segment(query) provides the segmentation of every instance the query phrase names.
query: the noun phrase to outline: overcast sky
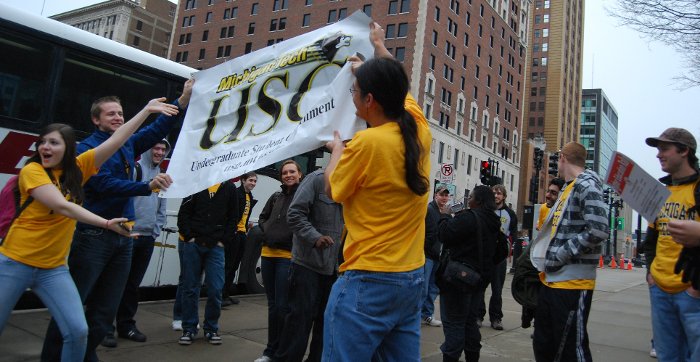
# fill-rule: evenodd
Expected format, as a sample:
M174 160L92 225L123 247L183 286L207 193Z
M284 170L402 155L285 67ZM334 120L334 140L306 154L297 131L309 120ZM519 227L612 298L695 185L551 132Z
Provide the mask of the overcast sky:
M697 137L700 136L700 123L697 119L700 112L700 86L683 91L678 89L678 82L673 78L684 72L679 56L673 49L662 44L644 39L637 32L617 24L616 20L608 15L605 8L613 5L615 0L587 0L586 4L584 48L583 88L602 88L618 112L619 123L618 150L631 157L653 176L658 177L664 176L655 157L656 150L644 145L644 138L651 136L658 136L665 128L673 126L686 128ZM0 0L5 3L39 14L43 11L43 15L49 16L101 1L89 0Z

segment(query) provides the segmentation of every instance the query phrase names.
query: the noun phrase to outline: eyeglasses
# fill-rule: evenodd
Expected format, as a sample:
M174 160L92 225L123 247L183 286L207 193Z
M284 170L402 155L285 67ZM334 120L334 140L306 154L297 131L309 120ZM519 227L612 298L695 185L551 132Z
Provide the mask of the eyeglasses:
M356 93L357 91L358 90L353 87L352 86L349 90L350 94L353 95L354 95L355 91Z

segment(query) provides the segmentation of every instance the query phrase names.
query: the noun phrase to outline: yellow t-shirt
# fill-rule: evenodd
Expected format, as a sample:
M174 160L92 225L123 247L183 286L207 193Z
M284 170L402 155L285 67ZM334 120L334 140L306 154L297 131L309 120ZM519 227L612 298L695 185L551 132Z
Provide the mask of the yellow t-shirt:
M536 227L537 230L540 230L550 210L550 208L546 205L548 204L542 204L539 211L539 215Z
M44 269L55 268L65 264L77 220L56 213L40 202L36 200L30 203L27 207L13 223L3 244L0 248L1 253L12 259L30 266ZM52 183L58 186L58 181L62 173L61 169L52 169L54 180L50 180L48 175L42 166L37 163L30 163L21 169L19 176L19 187L22 203L26 200L32 190L41 186ZM82 184L99 171L94 164L94 150L90 149L76 158L76 163L81 170L83 177Z
M280 258L291 259L292 257L291 251L286 250L282 249L272 248L264 245L261 252L261 256L275 258Z
M402 272L414 270L424 265L425 261L423 247L425 232L425 216L427 211L428 193L417 195L408 188L405 179L404 155L405 149L399 126L396 122L389 122L380 126L358 132L348 144L342 155L338 165L330 177L332 198L343 205L343 213L348 233L343 250L345 261L338 270L359 270L383 272ZM429 148L432 138L427 121L413 97L409 94L406 99L405 108L414 118L418 126L418 142L422 150L418 168L427 178L430 173Z
M545 273L540 273L540 279L545 286L558 289L583 290L593 290L595 287L595 279L577 279L558 282L546 282ZM554 237L561 220L561 214L566 201L570 195L577 180L575 179L567 185L562 193L555 209L550 212L554 213L552 216L552 224L551 237Z
M670 186L666 186L671 193L664 206L658 215L656 221L649 226L658 230L658 236L656 248L656 255L651 266L650 272L656 284L664 291L668 293L678 293L690 287L690 283L683 283L681 279L681 274L674 274L674 268L683 246L675 242L668 231L667 226L669 219L687 220L691 219L686 210L695 204L694 193L695 183L689 184ZM695 213L694 220L699 221L698 213Z
M246 232L247 230L246 220L247 220L251 205L250 194L246 193L245 194L245 203L242 215L240 220L237 226L237 231L240 232Z

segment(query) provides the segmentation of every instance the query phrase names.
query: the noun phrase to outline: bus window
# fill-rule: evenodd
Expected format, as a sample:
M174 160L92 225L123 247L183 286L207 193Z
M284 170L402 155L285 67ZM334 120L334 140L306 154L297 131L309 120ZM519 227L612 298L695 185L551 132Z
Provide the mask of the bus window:
M3 31L0 37L0 85L0 116L8 117L34 123L38 123L45 117L43 108L47 94L47 81L52 63L51 50L49 45L36 39L30 41L10 32Z
M132 70L117 63L108 63L104 61L69 51L66 55L56 100L54 121L72 124L84 137L95 129L90 117L90 107L93 101L104 96L115 95L121 99L125 120L133 116L151 99L161 96L165 96L168 89L168 82L164 79L160 79L145 72ZM151 120L156 118L153 114Z

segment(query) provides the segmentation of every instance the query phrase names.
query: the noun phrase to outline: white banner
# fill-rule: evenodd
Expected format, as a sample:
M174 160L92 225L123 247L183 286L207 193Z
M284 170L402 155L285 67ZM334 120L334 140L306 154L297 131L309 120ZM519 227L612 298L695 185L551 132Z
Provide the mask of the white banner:
M346 59L353 54L360 53L370 59L374 53L369 40L369 17L359 11L342 21L248 54L195 74L195 83L189 107L168 170L174 182L161 196L170 198L187 196L215 184L322 146L333 137L333 131L337 129L345 140L359 130L365 128L365 122L357 120L350 92L354 79Z

